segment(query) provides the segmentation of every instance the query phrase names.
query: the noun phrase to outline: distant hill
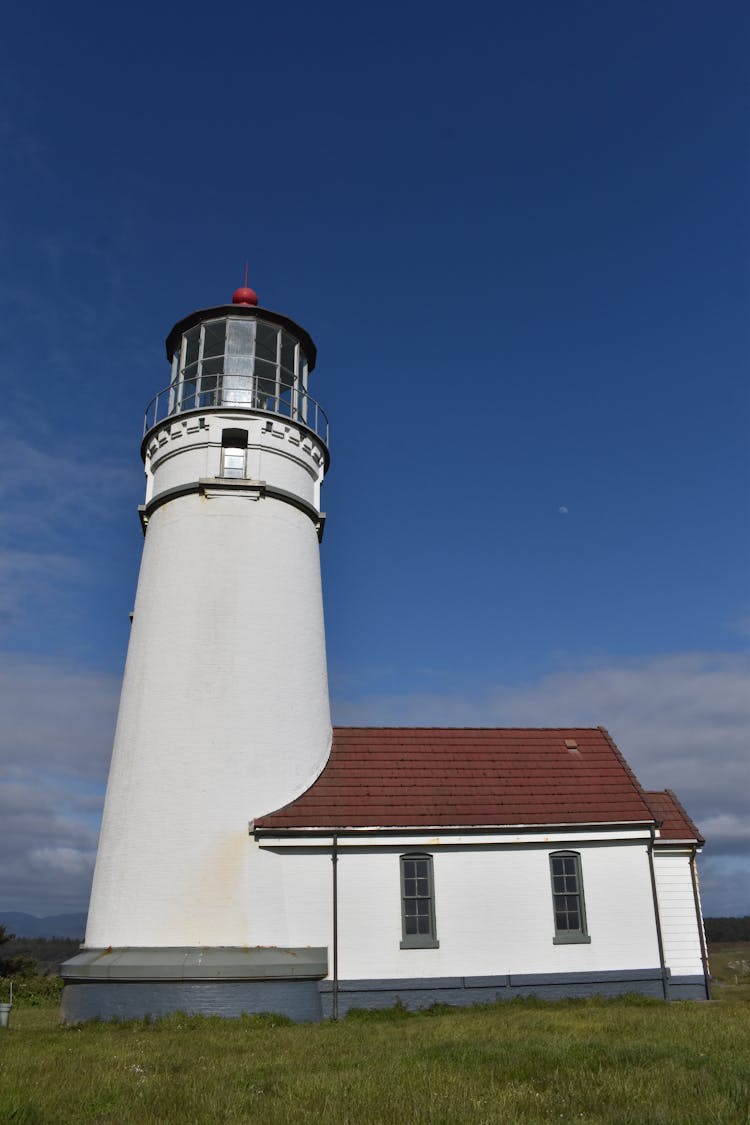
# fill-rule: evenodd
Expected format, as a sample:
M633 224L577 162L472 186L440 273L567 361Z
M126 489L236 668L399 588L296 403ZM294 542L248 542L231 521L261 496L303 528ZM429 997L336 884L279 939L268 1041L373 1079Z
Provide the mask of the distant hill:
M76 913L39 917L21 912L0 911L0 921L5 927L7 932L14 934L20 938L65 938L82 940L85 932L87 917L86 913Z
M61 938L83 940L85 932L87 915L83 912L40 917L20 912L0 912L0 921L6 928L7 932L15 934L19 938ZM736 940L750 941L750 917L704 918L707 940L714 942L730 942Z

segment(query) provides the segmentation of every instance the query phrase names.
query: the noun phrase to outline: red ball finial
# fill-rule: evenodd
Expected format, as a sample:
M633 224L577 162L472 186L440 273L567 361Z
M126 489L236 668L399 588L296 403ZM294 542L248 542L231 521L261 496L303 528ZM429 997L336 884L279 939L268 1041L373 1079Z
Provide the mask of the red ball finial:
M258 302L258 297L254 290L244 286L237 289L233 294L232 303L236 305L257 306Z

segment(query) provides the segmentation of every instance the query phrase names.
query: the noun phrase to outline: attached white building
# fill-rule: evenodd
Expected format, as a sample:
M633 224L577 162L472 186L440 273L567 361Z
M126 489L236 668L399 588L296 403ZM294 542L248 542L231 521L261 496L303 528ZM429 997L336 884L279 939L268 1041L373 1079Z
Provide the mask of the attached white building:
M194 313L177 324L166 341L172 379L148 409L142 446L147 482L142 517L145 541L84 948L64 966L63 1016L69 1020L157 1015L177 1010L226 1014L276 1010L304 1020L338 1015L351 1007L473 1002L528 993L550 996L639 992L670 998L708 996L708 973L694 860L704 841L672 793L645 793L606 731L596 729L330 729L318 543L324 526L319 493L328 462L327 419L307 389L316 349L307 332L283 315L258 308L253 290L240 289L231 304Z

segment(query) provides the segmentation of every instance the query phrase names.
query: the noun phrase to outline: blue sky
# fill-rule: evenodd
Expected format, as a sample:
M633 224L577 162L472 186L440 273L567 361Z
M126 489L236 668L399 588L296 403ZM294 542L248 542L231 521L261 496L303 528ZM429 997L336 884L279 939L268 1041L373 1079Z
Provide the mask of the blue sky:
M328 520L322 554L333 710L337 722L481 725L606 724L647 787L674 787L710 839L701 868L706 912L750 914L748 478L748 54L750 15L744 3L472 4L281 3L209 10L203 5L18 5L5 16L7 55L0 79L0 326L4 373L0 545L0 678L3 864L0 908L41 913L85 909L141 545L136 509L144 491L138 447L145 403L169 380L162 341L175 321L194 309L225 302L242 279L245 257L262 305L285 312L309 329L320 351L312 388L331 418L331 470L324 489Z

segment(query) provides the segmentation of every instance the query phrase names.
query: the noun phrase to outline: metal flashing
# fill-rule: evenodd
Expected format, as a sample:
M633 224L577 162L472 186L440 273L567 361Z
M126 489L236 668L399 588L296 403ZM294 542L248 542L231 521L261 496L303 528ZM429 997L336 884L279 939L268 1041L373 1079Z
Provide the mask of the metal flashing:
M211 948L189 947L133 948L86 949L61 965L61 975L66 982L85 981L199 981L220 980L319 979L328 975L327 947L282 948L278 947L223 947Z

